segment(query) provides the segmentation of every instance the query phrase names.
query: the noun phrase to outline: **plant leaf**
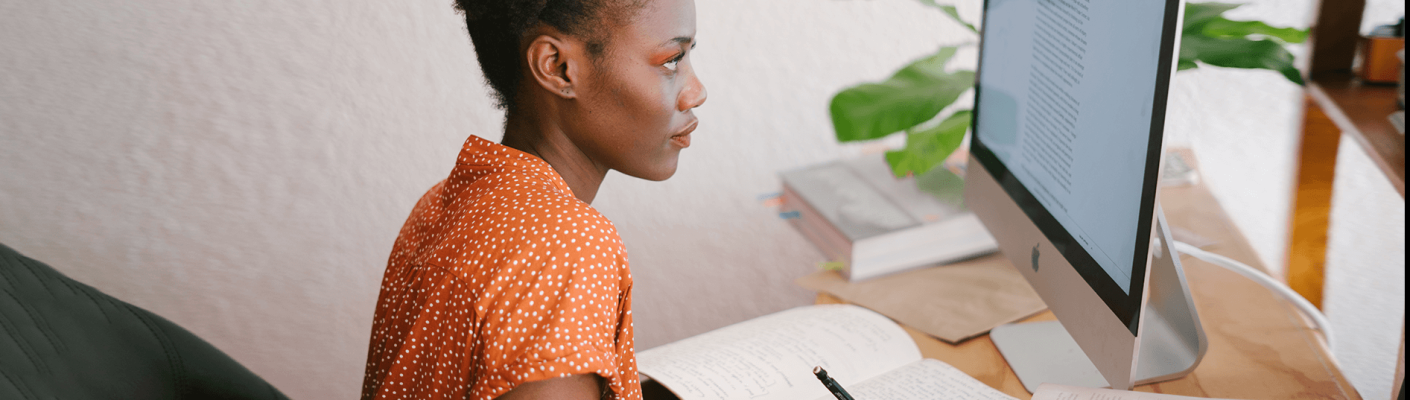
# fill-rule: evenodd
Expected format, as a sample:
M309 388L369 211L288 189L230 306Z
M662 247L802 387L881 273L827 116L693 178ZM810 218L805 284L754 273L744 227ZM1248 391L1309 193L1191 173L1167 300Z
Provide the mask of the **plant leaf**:
M1198 67L1198 64L1192 59L1188 60L1183 57L1178 61L1177 67L1177 71L1180 71L1190 69L1194 69Z
M943 6L939 6L942 12L951 17L955 21L963 25L976 34L979 33L978 29L973 25L969 23L962 20L958 14L956 7L952 5L945 5Z
M937 166L922 174L916 176L915 183L918 189L929 194L940 202L962 210L966 209L963 196L964 180L960 177L946 168Z
M1266 69L1277 71L1291 81L1299 85L1304 85L1300 72L1293 64L1293 56L1278 41L1266 39L1254 40L1242 38L1213 38L1200 35L1188 35L1182 38L1181 61L1182 65L1189 55L1189 59L1220 67Z
M1275 38L1287 43L1302 43L1308 38L1308 30L1302 30L1294 28L1277 28L1260 21L1233 21L1221 17L1207 21L1200 32L1209 37L1225 37L1244 38L1250 35L1261 35Z
M935 54L918 60L903 68L885 81L858 85L839 92L831 101L830 112L837 139L841 142L877 139L915 126L931 119L946 107L953 103L961 94L974 86L974 71L944 72L944 66L956 51L956 47L944 47Z
M971 123L972 114L971 110L959 110L933 127L907 132L906 146L899 150L888 151L885 157L895 176L899 177L911 174L918 175L926 173L949 157L960 145Z
M966 27L973 32L979 33L978 29L973 25L961 19L958 14L956 7L952 5L943 5L939 4L934 0L917 0L922 4L937 8L949 16L955 21Z
M1222 18L1222 14L1225 12L1241 6L1241 4L1222 3L1214 2L1208 2L1206 3L1187 3L1183 21L1182 31L1186 32L1202 30L1207 23L1216 18Z
M1306 40L1308 31L1291 28L1276 28L1259 21L1234 21L1224 18L1222 14L1239 6L1238 4L1212 3L1188 3L1185 10L1178 64L1178 70L1197 68L1200 62L1216 66L1239 68L1267 69L1279 72L1286 78L1299 85L1304 84L1301 74L1293 65L1293 55L1282 46L1286 43L1300 43Z

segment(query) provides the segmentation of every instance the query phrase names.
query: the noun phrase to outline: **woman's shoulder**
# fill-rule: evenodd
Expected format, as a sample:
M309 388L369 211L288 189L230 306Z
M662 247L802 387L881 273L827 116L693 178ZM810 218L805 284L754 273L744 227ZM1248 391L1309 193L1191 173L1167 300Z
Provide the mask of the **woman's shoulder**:
M497 182L486 192L480 205L499 210L497 215L504 218L519 219L533 218L546 225L568 227L590 225L609 230L616 231L610 221L593 207L577 198L566 186L560 186L543 180L538 176L510 172L498 177Z
M547 251L561 252L567 250L577 252L582 245L601 254L615 254L623 249L614 224L590 205L573 196L571 191L533 175L504 171L482 177L471 187L461 188L447 206L459 238L505 250L528 248L542 252Z

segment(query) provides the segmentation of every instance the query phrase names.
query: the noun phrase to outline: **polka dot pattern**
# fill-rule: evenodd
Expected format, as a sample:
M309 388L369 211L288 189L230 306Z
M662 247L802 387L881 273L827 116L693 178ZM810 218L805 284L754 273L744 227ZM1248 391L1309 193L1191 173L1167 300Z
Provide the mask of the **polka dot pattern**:
M524 383L578 374L599 374L610 387L609 399L640 399L640 386L634 357L631 306L632 280L624 248L612 224L589 205L574 197L566 183L543 159L473 136L466 141L452 174L424 194L401 231L388 262L376 307L362 393L362 399L493 399Z

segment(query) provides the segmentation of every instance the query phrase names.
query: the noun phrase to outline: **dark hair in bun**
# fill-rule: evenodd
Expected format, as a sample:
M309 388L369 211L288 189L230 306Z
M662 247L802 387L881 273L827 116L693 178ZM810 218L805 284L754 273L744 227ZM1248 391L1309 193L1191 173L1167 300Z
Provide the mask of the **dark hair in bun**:
M606 47L607 37L600 29L603 16L620 17L628 15L625 11L637 8L645 0L456 0L455 7L463 14L482 70L489 85L493 90L498 108L507 109L513 105L521 75L522 61L519 52L520 42L526 32L539 23L547 24L567 34L582 38L588 45L589 53L595 57L602 54Z

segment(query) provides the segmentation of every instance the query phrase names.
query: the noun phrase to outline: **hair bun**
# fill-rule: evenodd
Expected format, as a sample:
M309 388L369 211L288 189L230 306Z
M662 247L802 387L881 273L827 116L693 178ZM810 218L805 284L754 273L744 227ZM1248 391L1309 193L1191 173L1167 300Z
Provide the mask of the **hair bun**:
M454 9L459 13L463 15L469 20L480 19L487 13L486 6L483 1L469 0L454 0Z
M455 0L454 8L465 16L467 21L480 20L498 20L521 26L531 24L536 21L546 7L549 0Z

